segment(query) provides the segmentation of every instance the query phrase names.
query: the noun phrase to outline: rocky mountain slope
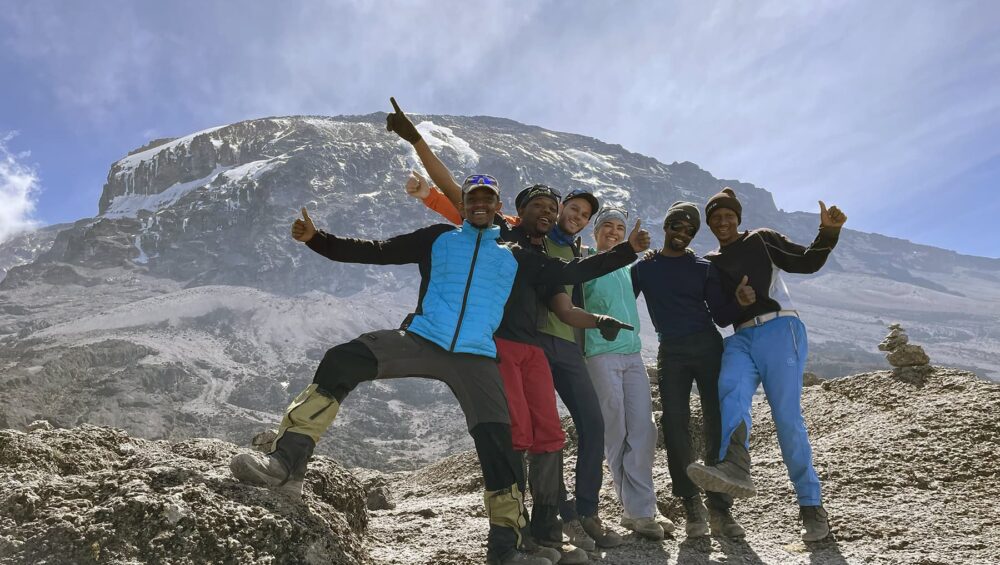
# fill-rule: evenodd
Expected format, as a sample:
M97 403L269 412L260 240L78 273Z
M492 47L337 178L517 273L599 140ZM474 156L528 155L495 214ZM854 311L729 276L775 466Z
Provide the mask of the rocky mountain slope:
M485 535L480 476L474 452L459 453L416 471L385 474L362 470L356 478L325 457L316 458L307 477L305 506L289 504L269 492L235 484L226 474L225 462L238 448L217 440L149 441L130 438L120 431L88 426L66 430L0 431L0 564L30 562L119 563L141 561L188 563L236 559L242 563L347 563L469 565L483 562ZM733 511L749 532L745 540L714 538L686 539L681 532L659 543L628 536L625 546L591 556L594 562L610 565L727 563L840 565L847 563L950 565L1000 562L1000 499L996 461L1000 455L1000 387L964 371L935 367L921 384L899 380L886 370L826 381L803 391L803 407L836 540L812 544L801 543L794 494L782 463L769 410L762 398L754 403L753 468L759 496L738 502ZM673 501L662 447L657 454L654 472L662 512L680 524L683 510ZM616 524L621 512L606 472L600 512L609 524ZM366 495L377 492L391 500L390 509L381 500L380 510L364 510ZM697 402L692 402L695 424L700 421Z
M415 302L415 269L411 266L387 267L333 264L288 237L289 224L301 206L308 206L320 227L344 234L376 238L406 232L439 219L402 193L403 178L417 160L410 146L384 131L384 114L332 118L300 116L253 120L150 143L112 165L99 204L99 216L26 234L0 244L0 363L1 425L20 427L41 416L67 426L89 423L120 426L143 438L185 438L204 434L240 443L261 427L274 425L289 398L308 381L326 348L371 329L397 326ZM848 230L822 274L784 279L810 330L810 370L827 378L884 366L874 347L888 321L901 321L939 363L970 369L985 377L1000 375L1000 261L966 256L887 237ZM702 203L724 185L733 185L744 202L746 227L770 225L805 243L814 237L817 215L779 211L767 191L747 183L718 179L691 163L666 164L598 140L487 117L416 116L420 129L457 176L470 171L491 171L504 183L507 206L520 185L539 180L564 189L587 186L607 201L626 205L655 227L669 203L682 198ZM347 464L408 470L469 446L454 402L444 386L420 380L364 385L352 394L337 425L340 434L323 449ZM644 354L652 360L656 341L648 318L643 324ZM702 252L712 246L711 234L704 228L694 242Z
M998 494L994 487L1000 474L994 462L1000 454L1000 425L994 416L1000 408L1000 385L984 382L968 372L936 367L920 385L899 380L886 370L826 381L803 391L803 410L814 449L814 459L836 540L805 544L797 537L800 526L794 492L783 465L770 412L764 399L758 396L753 404L754 432L750 442L757 497L736 502L733 513L749 532L745 540L714 538L686 539L682 530L660 544L628 535L626 545L594 556L596 562L615 565L728 563L837 565L852 563L947 565L1000 563ZM474 518L482 512L476 498L478 485L466 479L474 475L476 462L473 453L464 453L418 471L391 476L397 508L372 512L370 535L379 543L405 538L409 552L400 557L392 548L371 551L381 564L432 563L474 564L482 539ZM661 512L683 525L683 509L670 495L670 480L661 443L653 470ZM600 511L607 523L616 525L621 513L606 469ZM700 425L700 408L692 401L693 421ZM451 498L438 485L463 496ZM437 515L426 517L426 507Z

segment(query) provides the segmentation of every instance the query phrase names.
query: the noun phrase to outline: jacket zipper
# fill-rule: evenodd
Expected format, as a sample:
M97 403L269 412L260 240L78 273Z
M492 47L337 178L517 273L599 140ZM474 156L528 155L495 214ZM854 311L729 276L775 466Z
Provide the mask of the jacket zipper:
M480 244L482 238L483 230L479 230L477 237L466 286L458 319L456 329L449 351L453 352L457 342L462 325L472 281Z

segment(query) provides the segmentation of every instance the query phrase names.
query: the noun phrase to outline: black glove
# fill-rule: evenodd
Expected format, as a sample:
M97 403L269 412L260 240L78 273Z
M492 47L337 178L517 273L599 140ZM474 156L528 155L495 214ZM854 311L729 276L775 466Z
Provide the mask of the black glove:
M389 98L395 112L387 114L387 130L394 132L409 143L414 144L421 140L421 136L414 125L400 108L393 97Z
M614 341L617 337L620 330L624 329L629 331L633 331L634 327L628 324L622 322L612 317L604 315L596 315L596 326L599 330L603 339L607 341Z

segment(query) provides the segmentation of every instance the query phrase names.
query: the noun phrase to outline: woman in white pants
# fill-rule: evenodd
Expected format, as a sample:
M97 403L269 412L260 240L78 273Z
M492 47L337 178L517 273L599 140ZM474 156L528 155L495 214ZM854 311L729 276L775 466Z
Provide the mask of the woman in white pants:
M665 532L673 531L674 525L657 511L652 471L657 432L653 418L649 380L640 354L639 319L629 268L625 267L584 284L587 311L612 316L633 326L635 331L622 331L614 341L605 341L596 330L587 330L585 348L588 370L599 398L605 426L605 453L616 491L624 509L621 525L651 539L663 539ZM594 220L597 252L604 251L626 239L627 212L619 208L604 207Z

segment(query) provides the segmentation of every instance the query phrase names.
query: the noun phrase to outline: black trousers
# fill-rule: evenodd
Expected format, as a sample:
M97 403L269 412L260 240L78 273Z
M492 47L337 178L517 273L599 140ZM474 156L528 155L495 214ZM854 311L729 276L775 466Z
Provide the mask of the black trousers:
M717 463L721 437L721 414L718 387L718 383L723 347L721 335L714 329L678 338L661 340L658 353L658 386L663 410L661 422L667 451L668 467L672 482L672 494L686 498L698 494L699 490L686 473L687 466L695 460L690 434L690 397L693 383L697 383L704 423L705 463L709 465ZM730 508L733 500L726 494L707 492L708 505L717 508Z
M578 434L578 454L575 469L575 501L568 498L568 493L560 503L560 515L565 522L580 517L596 516L598 512L599 495L603 480L604 448L604 422L598 397L579 346L575 343L546 334L540 334L539 343L549 362L556 391L570 413Z
M452 384L460 381L433 373L448 371L448 356L454 356L457 364L477 366L477 361L464 354L450 354L437 348L441 353L434 351L435 345L417 336L413 345L394 343L386 347L370 347L364 337L336 346L328 350L315 374L314 381L326 393L336 398L341 405L349 393L360 383L383 378L397 378L407 375L399 374L387 375L385 366L400 361L405 351L418 347L422 351L410 351L422 358L412 366L420 368L420 374L410 375L445 381L456 394L470 424L469 432L474 441L487 491L503 491L525 483L521 459L514 451L509 422L484 420L504 420L507 412L506 398L501 394L497 399L490 385L492 378L488 369L492 366L496 381L500 383L499 371L492 360L484 358L486 371L466 375L464 390L456 390ZM503 556L517 547L519 530L491 522L487 542L487 550L490 555ZM468 384L478 379L486 379L488 383L481 388ZM395 336L382 334L382 339L396 340ZM481 406L482 403L496 403L500 406ZM469 411L476 411L479 417L473 417ZM405 339L414 340L413 335L407 335Z

